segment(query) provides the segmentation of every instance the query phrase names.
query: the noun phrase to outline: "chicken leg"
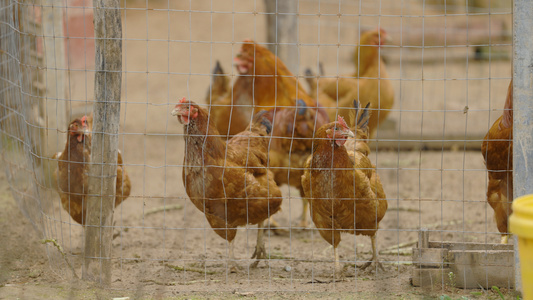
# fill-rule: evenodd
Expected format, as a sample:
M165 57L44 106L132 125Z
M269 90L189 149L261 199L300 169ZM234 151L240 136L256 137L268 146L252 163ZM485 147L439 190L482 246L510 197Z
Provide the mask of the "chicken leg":
M242 268L237 264L234 254L234 241L233 239L230 243L229 241L229 260L228 265L230 268L230 273L235 273Z
M505 234L501 236L501 244L508 244L509 235L507 234Z
M339 254L336 247L334 247L334 251L335 265L335 273L337 273L340 269L340 263Z
M262 221L258 223L258 230L256 248L251 258L254 259L255 257L256 261L249 266L253 268L257 267L261 259L265 259L267 257L264 243L263 238L264 229L263 227L264 221Z
M376 244L376 235L375 233L372 237L371 235L372 253L373 253L372 257L372 260L364 264L360 267L363 271L364 270L370 266L373 265L375 265L375 267L379 267L383 272L384 270L384 269L383 265L379 262L377 249Z
M339 252L338 252L336 247L333 248L334 252L334 256L335 262L334 272L332 275L333 280L338 282L340 281L344 281L346 276L345 274L346 266L342 267L341 267L339 255Z

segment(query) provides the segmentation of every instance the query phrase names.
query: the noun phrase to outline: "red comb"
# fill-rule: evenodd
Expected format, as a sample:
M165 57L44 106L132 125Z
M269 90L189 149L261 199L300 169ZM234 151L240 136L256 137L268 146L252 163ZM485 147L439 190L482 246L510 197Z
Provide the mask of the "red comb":
M184 96L179 102L179 103L183 103L187 102L186 98Z
M343 127L348 128L348 126L343 117L339 115L338 117L338 121Z

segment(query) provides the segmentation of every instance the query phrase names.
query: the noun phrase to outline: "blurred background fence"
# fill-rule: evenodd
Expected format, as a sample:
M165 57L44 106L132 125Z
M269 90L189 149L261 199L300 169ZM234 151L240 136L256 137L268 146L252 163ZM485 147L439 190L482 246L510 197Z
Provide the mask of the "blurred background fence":
M288 2L235 0L203 1L124 0L120 4L122 19L122 83L119 146L133 186L129 199L115 209L111 261L114 288L181 291L232 291L236 289L259 291L321 291L325 288L342 291L367 290L419 290L411 285L414 271L412 252L416 251L420 228L428 228L431 241L499 244L500 235L493 219L493 212L486 200L487 173L480 150L484 135L502 113L512 70L512 39L513 19L511 2L500 0L379 0L301 0ZM277 53L304 85L307 67L324 78L333 78L353 71L352 55L362 33L378 28L384 28L393 42L380 48L394 92L395 101L388 117L370 141L371 157L382 180L389 204L388 212L380 225L379 246L387 271L370 275L357 272L343 282L329 281L333 266L331 250L312 225L306 229L294 229L301 212L300 195L296 189L283 186L283 211L275 218L288 229L283 235L267 234L267 247L271 258L268 266L257 270L246 268L237 274L226 272L227 244L213 233L203 214L190 203L181 180L184 154L183 128L169 113L180 98L185 97L207 106L204 101L217 60L232 80L239 76L232 63L244 40L251 39ZM71 263L76 273L81 274L84 229L62 209L52 176L58 162L50 157L64 149L69 121L92 112L95 99L95 45L92 0L0 0L0 126L2 163L17 203L43 239L53 239L64 248L64 258L53 245L46 245L51 267L63 278L72 277ZM340 247L342 260L355 263L370 255L370 243L366 237L346 236ZM253 252L256 228L240 229L235 249L243 267ZM445 263L441 262L433 292L462 286L470 276L465 272L449 279ZM512 272L503 267L507 279L499 288L511 289L515 286ZM487 283L491 268L481 265L476 278ZM288 12L274 13L283 7Z

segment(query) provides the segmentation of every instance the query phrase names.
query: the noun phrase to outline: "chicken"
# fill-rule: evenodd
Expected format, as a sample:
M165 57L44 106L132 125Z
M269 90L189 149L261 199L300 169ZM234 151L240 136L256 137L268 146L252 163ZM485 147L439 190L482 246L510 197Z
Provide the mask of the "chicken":
M58 192L60 196L62 206L71 216L73 220L82 225L85 225L86 219L88 184L88 176L91 148L91 144L92 116L85 116L80 119L76 119L71 122L68 129L68 135L66 145L64 150L55 154L52 159L58 159L58 167L54 174L54 179L57 184ZM116 188L115 207L119 205L129 197L131 189L131 183L128 175L125 170L123 163L122 156L119 150L118 154Z
M380 47L385 44L389 37L383 28L378 30L366 32L360 38L360 43L354 54L355 72L338 78L322 78L317 81L310 70L306 71L308 84L310 85L310 96L317 97L320 104L326 107L338 107L338 111L330 109L328 112L331 120L335 120L337 114L342 116L348 118L352 109L352 103L353 99L357 99L364 105L370 102L370 108L373 112L369 121L370 136L373 136L379 124L385 120L393 106L394 102L394 92L393 87L388 77L385 64L380 54Z
M317 107L317 102L307 94L296 78L288 69L282 61L266 48L246 39L242 45L240 53L235 57L235 64L239 75L231 88L224 97L213 98L207 102L211 107L210 113L214 119L217 129L221 134L231 136L244 130L249 123L253 114L261 110L267 110L279 107L295 106L297 99L302 99L309 107Z
M379 224L386 212L388 205L382 185L373 165L368 156L370 150L366 142L367 138L369 113L366 107L354 123L357 124L356 135L350 130L343 118L339 116L337 121L322 126L317 132L315 136L312 154L306 162L302 183L305 196L311 203L311 216L322 237L334 247L335 269L338 270L340 266L337 248L341 239L341 233L361 234L371 237L373 255L372 260L363 265L363 269L373 264L383 269L378 259L378 253L376 249L376 235ZM359 106L355 101L355 116L358 116Z
M307 106L305 102L301 99L297 101L297 107L280 109L276 110L274 114L272 137L269 154L270 158L270 170L273 172L275 180L278 185L287 184L298 188L302 197L304 196L301 183L301 177L303 173L303 169L306 159L311 153L315 128L319 128L329 122L329 118L322 108L315 109ZM308 226L307 216L308 210L308 202L303 197L303 209L299 226L304 227ZM277 223L271 219L271 226L278 227Z
M494 210L497 227L502 235L501 240L502 245L508 243L508 218L512 211L511 204L513 200L513 102L512 80L508 89L507 97L505 102L503 115L496 120L484 138L481 149L488 172L487 201Z
M208 112L193 102L183 98L176 106L172 112L172 116L177 116L179 122L184 125L185 139L185 152L183 174L183 181L187 194L194 205L205 214L207 220L215 232L229 243L231 266L232 271L238 269L234 257L234 240L238 226L245 226L249 224L258 224L258 233L256 249L252 257L257 259L251 266L256 267L261 259L265 258L266 253L263 238L263 221L280 210L282 200L281 193L274 180L272 172L267 169L269 136L272 127L271 123L265 116L265 111L257 113L254 117L248 129L236 135L226 142L220 137L212 118L209 118Z

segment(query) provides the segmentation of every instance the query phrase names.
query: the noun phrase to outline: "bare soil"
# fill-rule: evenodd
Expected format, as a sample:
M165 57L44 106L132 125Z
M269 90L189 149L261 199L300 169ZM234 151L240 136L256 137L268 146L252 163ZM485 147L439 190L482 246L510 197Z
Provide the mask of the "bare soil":
M335 280L332 248L319 235L315 228L296 228L302 205L298 191L285 186L283 209L275 219L287 229L283 235L267 230L266 247L272 258L257 269L249 269L257 232L255 227L241 228L237 234L235 252L241 271L230 274L227 264L227 243L211 230L204 217L187 198L181 179L183 156L182 127L170 115L170 108L183 96L202 103L210 80L209 73L218 58L228 73L233 73L231 62L240 45L234 43L250 37L262 43L266 41L264 16L260 14L242 14L237 12L264 12L263 1L173 1L169 10L168 1L127 1L124 15L124 55L123 98L120 146L133 186L131 197L115 210L114 220L118 236L113 242L113 282L110 290L75 279L55 247L41 245L40 239L55 239L62 247L77 276L81 276L83 231L61 207L57 194L47 188L42 195L41 219L33 219L38 232L13 201L5 175L0 173L0 220L2 224L0 254L0 299L105 299L128 296L132 299L201 298L219 299L248 298L306 299L331 298L386 299L432 299L446 294L455 299L463 296L474 299L498 298L494 292L481 290L460 290L448 285L438 285L432 289L415 288L410 283L411 257L398 253L380 256L386 271L361 271L356 266L371 258L370 239L363 236L344 235L339 250L346 271L343 280ZM382 181L389 201L389 210L380 224L378 250L416 240L418 228L424 227L432 229L431 240L497 243L500 238L493 220L493 213L485 199L487 180L481 153L474 151L463 151L460 139L455 149L448 151L418 151L402 152L379 149L379 143L374 143L372 157ZM460 137L481 139L500 112L491 110L502 109L510 74L510 61L467 61L467 49L432 49L423 54L443 58L440 62L426 64L416 60L423 50L397 47L387 49L391 61L388 69L396 90L395 110L390 117L398 141L404 136ZM315 2L300 0L300 11L311 15L301 17L300 32L301 50L300 75L308 65L316 70L317 62L322 60L329 75L343 74L351 72L350 54L357 41L359 26L370 28L380 25L393 33L393 38L401 40L400 33L418 25L414 20L400 18L400 13L421 13L420 5L414 2L402 8L399 2L382 0L383 14L394 13L398 17L338 17L339 5L338 1L324 1L319 8ZM69 83L73 107L79 110L91 110L94 73L86 71L71 71ZM357 4L341 2L343 11L360 12ZM365 14L378 13L377 6L364 5ZM463 58L446 63L446 55ZM416 58L400 64L402 57ZM337 47L339 41L350 46ZM327 16L312 16L319 11ZM500 287L505 294L508 287Z

